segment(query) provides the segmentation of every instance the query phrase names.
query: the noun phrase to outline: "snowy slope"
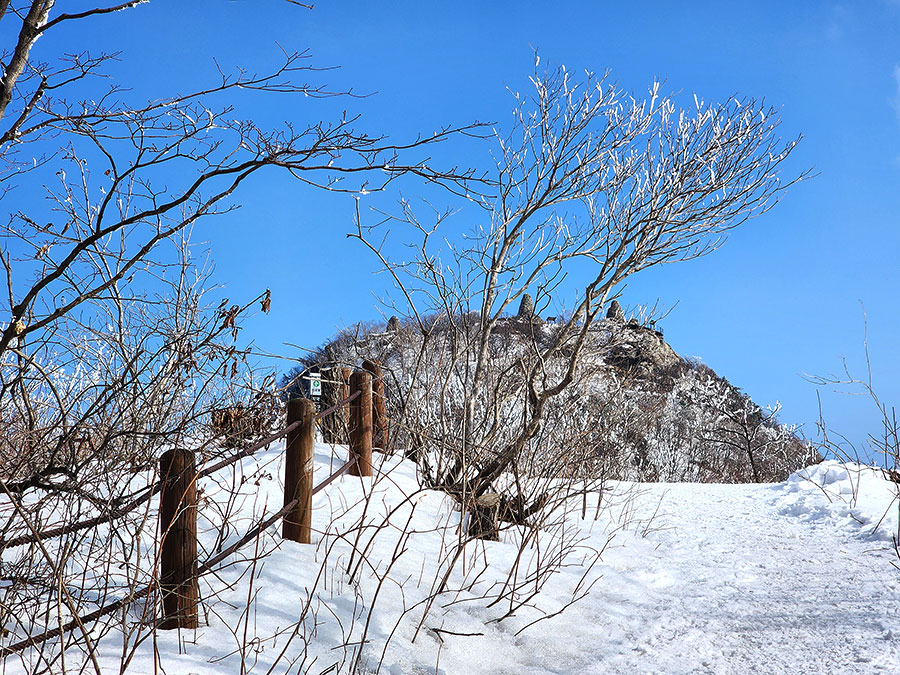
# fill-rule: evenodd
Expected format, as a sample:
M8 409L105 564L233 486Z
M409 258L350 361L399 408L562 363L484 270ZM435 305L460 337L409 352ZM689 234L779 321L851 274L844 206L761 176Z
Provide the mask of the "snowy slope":
M900 571L894 568L891 535L898 527L893 487L872 469L825 462L776 485L616 484L607 491L600 511L590 502L584 519L580 500L539 544L543 562L566 542L573 544L567 558L536 597L503 621L509 603L485 601L500 596L509 570L515 568L519 531L505 531L502 542L471 542L449 572L446 591L436 599L418 631L430 590L447 572L461 514L442 494L418 489L413 464L388 457L377 482L344 476L315 498L316 545L281 542L275 527L257 545L267 555L255 566L245 558L202 581L201 592L208 600L208 624L196 631L162 632L135 645L128 673L354 672L417 673L783 673L900 672ZM243 482L245 515L281 507L280 449L275 447L244 463L244 474L258 478ZM123 648L122 632L113 631L98 643L102 671L118 672ZM316 483L325 477L346 451L318 445ZM7 659L4 673L29 672L35 665L26 654L24 660ZM519 580L527 579L531 549L519 562ZM588 594L557 617L551 615L588 590ZM139 615L135 609L124 618L133 630ZM70 668L79 662L75 653L65 663ZM207 484L207 495L216 499L215 486Z

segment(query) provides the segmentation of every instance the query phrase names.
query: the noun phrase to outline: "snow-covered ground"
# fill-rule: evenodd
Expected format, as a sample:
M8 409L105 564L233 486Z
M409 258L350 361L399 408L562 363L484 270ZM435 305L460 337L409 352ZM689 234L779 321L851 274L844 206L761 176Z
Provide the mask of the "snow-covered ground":
M647 498L661 498L663 506L656 523L659 528L641 541L629 540L606 556L603 584L572 626L595 625L597 631L578 631L573 637L573 655L569 672L790 673L900 672L900 571L891 566L889 528L896 530L896 513L874 533L872 528L891 503L891 491L869 471L863 472L859 508L851 508L846 502L859 475L835 465L809 470L806 481L796 474L784 485L678 485L649 487Z
M447 573L461 515L444 495L419 489L412 464L388 457L378 483L345 476L315 497L314 529L324 530L309 547L279 540L277 526L258 546L269 553L256 565L237 563L202 581L201 593L218 592L201 630L163 633L138 645L128 673L351 672L414 673L799 673L900 672L900 576L890 538L898 530L894 486L872 469L826 462L775 485L617 484L608 488L600 511L590 502L584 519L580 498L551 531L537 540L541 565L551 561L555 552L569 552L535 598L527 572L539 564L530 546L516 564L521 531L506 531L499 542L472 542ZM247 512L281 507L278 447L244 463ZM112 632L100 642L100 667L118 672L123 637ZM511 598L500 598L511 569L518 569L519 597L529 601L505 619ZM318 445L316 483L328 475L333 460L330 446ZM446 574L446 590L428 607L430 592ZM5 672L21 672L27 665L9 658ZM574 596L582 599L554 617Z

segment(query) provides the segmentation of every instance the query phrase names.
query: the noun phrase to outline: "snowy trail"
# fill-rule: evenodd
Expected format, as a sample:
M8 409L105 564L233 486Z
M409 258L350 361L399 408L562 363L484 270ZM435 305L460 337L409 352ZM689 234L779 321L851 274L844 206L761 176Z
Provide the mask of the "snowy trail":
M803 673L900 672L900 572L893 567L884 534L872 537L866 529L814 491L799 498L791 486L670 485L649 487L642 499L646 509L662 498L662 509L650 527L666 528L608 552L603 579L570 631L569 659L538 664L525 672L592 673L658 672L673 673ZM558 651L547 644L548 653Z

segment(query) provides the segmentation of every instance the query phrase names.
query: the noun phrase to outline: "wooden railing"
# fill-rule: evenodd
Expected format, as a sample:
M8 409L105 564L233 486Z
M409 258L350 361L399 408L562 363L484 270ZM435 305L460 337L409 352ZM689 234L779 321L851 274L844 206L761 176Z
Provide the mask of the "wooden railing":
M372 475L373 433L380 441L379 450L387 446L387 419L384 413L384 392L380 367L367 360L363 369L350 375L350 393L335 405L318 413L310 400L302 399L288 401L286 426L226 458L197 471L195 451L181 448L170 449L160 459L160 478L121 504L116 504L106 513L86 520L0 541L0 548L31 544L113 522L160 494L160 540L158 580L94 611L37 635L33 635L0 649L0 658L57 637L114 612L159 588L162 598L160 619L157 624L160 629L197 628L199 599L198 579L282 519L282 538L306 544L311 543L312 521L312 497L345 473L364 477ZM262 520L239 540L200 564L197 558L197 481L245 458L283 436L287 436L283 509ZM317 486L312 486L316 421L336 412L345 413L349 405L349 459Z

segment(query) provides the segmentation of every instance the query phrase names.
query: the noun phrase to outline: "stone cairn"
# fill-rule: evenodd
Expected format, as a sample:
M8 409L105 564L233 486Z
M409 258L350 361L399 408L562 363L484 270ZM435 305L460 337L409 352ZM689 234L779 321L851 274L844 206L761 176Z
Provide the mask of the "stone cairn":
M530 294L524 293L521 299L519 309L517 315L518 320L530 322L534 320L534 309L533 300Z
M609 319L615 320L620 322L624 322L625 318L624 313L618 301L614 299L610 304L606 316Z

